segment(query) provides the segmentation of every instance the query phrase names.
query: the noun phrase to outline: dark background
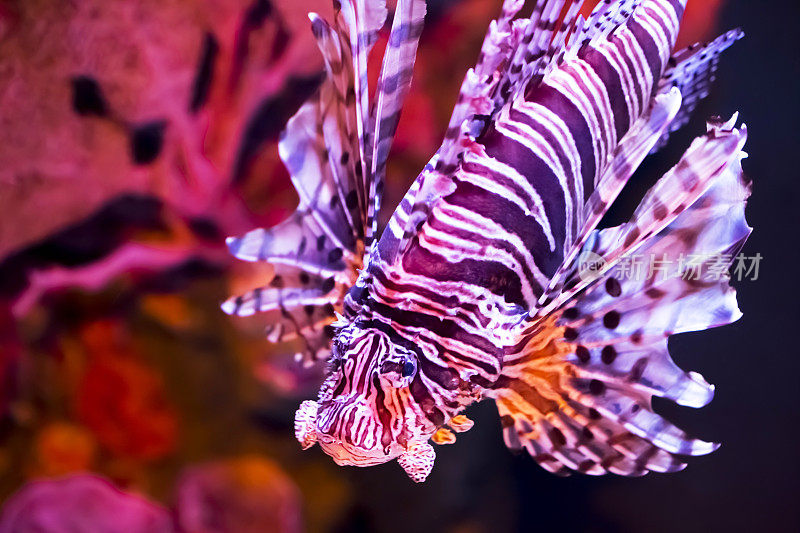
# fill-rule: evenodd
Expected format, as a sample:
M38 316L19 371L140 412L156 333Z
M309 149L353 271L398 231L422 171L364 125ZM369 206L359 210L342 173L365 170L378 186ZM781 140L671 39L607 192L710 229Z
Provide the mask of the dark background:
M657 402L657 408L691 433L723 445L710 456L690 459L688 469L672 475L651 474L645 478L585 477L558 478L542 470L527 455L513 456L504 447L496 410L487 401L467 411L477 424L453 446L437 447L437 464L427 482L420 486L405 482L405 475L395 464L349 471L359 502L339 531L431 531L444 528L471 531L800 531L800 353L794 336L800 328L800 294L797 283L800 200L798 122L800 63L797 36L800 5L796 0L763 1L731 0L724 8L720 30L742 26L747 36L723 55L713 95L699 108L693 123L672 138L666 150L647 163L631 185L616 214L622 221L651 182L679 158L693 137L704 130L703 118L717 114L727 117L738 110L749 131L744 168L754 185L746 216L754 231L743 253L763 256L759 280L738 282L739 303L745 317L729 327L673 337L669 346L678 365L699 372L717 387L714 402L698 411Z

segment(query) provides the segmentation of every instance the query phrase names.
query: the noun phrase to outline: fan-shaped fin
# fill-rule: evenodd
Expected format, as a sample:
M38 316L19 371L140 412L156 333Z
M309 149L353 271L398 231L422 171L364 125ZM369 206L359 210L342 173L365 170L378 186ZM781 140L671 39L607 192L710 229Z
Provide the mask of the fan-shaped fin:
M503 373L495 392L509 446L527 448L545 469L558 472L573 470L594 474L609 472L635 476L650 471L674 471L685 465L672 455L701 455L713 451L718 445L691 438L653 411L650 399L656 395L690 407L702 407L712 399L714 390L698 373L682 371L669 357L666 340L671 334L705 329L730 323L741 317L726 270L751 231L744 218L744 207L751 188L744 180L740 163L745 135L730 123L710 123L709 134L694 143L680 164L649 191L629 224L593 233L583 250L608 259L606 266L589 272L574 270L567 275L566 292L571 294L554 309L523 326L517 344L508 350ZM633 260L640 268L631 272Z

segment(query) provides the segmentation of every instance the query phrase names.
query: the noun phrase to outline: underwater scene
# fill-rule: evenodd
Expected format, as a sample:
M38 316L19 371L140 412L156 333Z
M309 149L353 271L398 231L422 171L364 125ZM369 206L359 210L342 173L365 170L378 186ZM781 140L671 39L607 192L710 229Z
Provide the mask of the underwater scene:
M492 532L539 531L618 532L799 531L800 491L800 362L792 335L800 318L797 278L800 183L796 155L800 69L796 28L800 5L783 0L0 0L0 533Z

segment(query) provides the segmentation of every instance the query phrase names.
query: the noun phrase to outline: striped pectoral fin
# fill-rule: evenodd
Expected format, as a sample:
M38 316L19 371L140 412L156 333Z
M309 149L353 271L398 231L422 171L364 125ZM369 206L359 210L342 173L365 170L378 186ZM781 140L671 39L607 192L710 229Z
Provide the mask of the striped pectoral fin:
M592 475L601 475L609 472L629 476L643 475L649 471L673 471L683 468L683 464L666 451L631 431L619 417L607 415L605 407L602 412L593 397L586 398L583 394L586 384L576 377L571 365L556 357L536 354L517 376L506 381L506 386L496 392L496 400L506 443L512 450L525 450L546 470L561 475L567 475L574 471ZM592 390L598 387L592 382Z
M263 312L269 324L266 338L273 342L298 341L298 357L307 364L323 359L329 354L330 325L335 319L335 311L342 311L343 295L356 279L363 262L365 219L361 205L355 168L359 161L359 150L354 136L355 112L343 92L353 83L348 81L345 59L349 56L349 49L336 32L320 19L312 17L315 32L325 55L329 73L316 98L303 106L287 125L279 144L279 151L300 198L300 204L296 212L274 228L253 230L242 236L229 238L227 242L231 253L241 260L267 262L274 267L275 274L268 286L256 289L247 294L232 298L222 305L225 312L241 317Z
M325 358L329 352L329 345L333 332L331 325L336 319L336 311L342 298L344 287L329 279L309 275L303 271L289 273L284 269L279 268L270 286L258 288L243 295L231 298L222 305L223 311L231 315L246 316L262 313L269 324L266 332L268 341L275 343L298 341L298 358L306 365Z
M355 117L354 145L357 149L354 167L359 202L365 226L365 233L369 231L368 214L374 205L369 196L372 180L372 141L374 137L374 123L370 108L370 100L368 76L368 54L377 40L378 32L383 26L388 15L385 0L374 2L362 0L345 0L334 4L339 10L336 17L340 35L349 37L350 65L352 69L352 93L348 95Z
M298 209L291 217L274 228L253 230L245 235L227 239L231 253L239 259L272 263L277 273L270 286L226 302L225 311L240 315L267 312L279 313L271 330L270 339L286 340L287 336L302 337L322 350L318 332L319 325L334 321L333 311L343 312L343 295L354 284L365 261L365 252L376 230L375 220L380 204L383 170L403 100L408 89L418 40L425 12L424 0L402 0L397 8L379 83L375 115L370 114L367 68L367 56L388 13L384 2L366 2L362 0L345 0L336 3L334 24L330 24L315 14L310 15L312 29L325 61L327 76L315 98L305 104L289 121L279 143L279 152L300 199Z
M357 251L359 239L364 239L365 221L359 209L353 169L349 160L353 155L353 146L342 130L345 126L343 117L335 112L337 103L328 101L335 99L331 91L331 83L329 78L320 90L319 100L310 102L303 106L287 125L279 144L279 153L287 168L300 200L300 209L307 212L316 219L320 227L342 247Z
M661 472L670 472L683 469L686 465L673 455L633 432L617 417L609 416L594 407L586 405L593 402L566 399L558 409L550 412L542 412L529 407L530 396L539 392L529 392L524 397L515 392L506 391L496 398L506 444L511 450L526 450L544 469L559 475L568 475L573 471L591 475L603 475L607 473L628 476L642 476L650 471ZM580 387L577 383L574 391L564 391L565 395L580 396Z
M554 472L574 470L590 474L614 473L624 475L640 475L650 471L665 472L683 469L684 463L674 455L703 455L716 449L716 445L692 438L654 412L650 403L653 396L669 399L684 406L701 407L713 399L714 389L699 374L686 372L673 363L667 351L667 338L671 333L704 329L727 323L739 317L735 301L726 283L711 284L703 289L680 280L654 288L630 289L611 276L559 312L547 334L551 336L547 350L522 350L505 369L508 379L496 394L508 446L526 448L543 467ZM544 335L541 330L532 335Z
M316 220L312 213L298 210L290 218L273 228L253 230L240 237L231 237L226 240L230 253L240 260L266 262L276 265L284 265L317 277L327 278L334 276L348 276L356 268L360 267L361 259L357 252L342 246L340 242ZM303 275L297 274L298 280L302 283Z
M674 183L659 183L644 201L634 220L649 224L664 217L664 200L655 201L665 191L686 205L650 236L647 231L632 232L630 224L595 232L586 249L611 258L606 268L590 275L575 273L573 292L558 307L526 325L519 341L509 353L501 388L496 392L509 446L527 448L548 470L576 470L598 475L607 471L631 476L649 471L673 471L685 466L675 455L701 455L713 451L717 445L692 438L652 411L651 400L655 395L688 407L702 407L712 400L715 389L699 374L682 370L670 359L666 340L674 333L703 330L731 323L741 316L727 272L733 257L740 250L750 232L744 216L745 203L751 189L742 177L738 138L729 150L724 143L721 157L700 166L688 163L664 178ZM730 124L715 124L709 128L712 139L733 135ZM708 184L685 187L688 182L703 181L703 176L712 180ZM704 192L680 195L693 188L701 188Z
M388 15L385 1L344 0L334 3L334 20L330 24L314 13L310 15L312 30L324 58L327 75L317 94L290 119L279 143L279 152L300 199L298 210L288 219L274 228L254 230L242 236L228 238L231 254L243 260L269 262L277 272L269 286L229 300L222 306L225 311L239 316L265 312L271 321L267 338L274 342L300 340L300 359L308 363L325 358L330 352L330 334L337 312L346 314L345 294L355 283L366 261L365 254L375 237L385 163L405 96L409 88L415 55L425 13L425 0L402 0L398 3L374 103L370 104L367 57Z
M287 220L273 228L254 230L240 237L230 237L227 243L232 254L241 260L269 262L273 267L273 276L266 286L229 299L221 306L224 312L243 317L262 312L267 325L267 339L273 343L298 341L299 358L305 365L327 358L332 331L329 325L335 321L335 312L342 312L344 295L357 277L361 259L357 253L342 246L336 235L326 230L319 218L309 211L297 211Z
M602 254L610 266L618 263L621 258L638 250L642 252L664 244L662 239L667 238L670 243L680 236L686 236L683 248L695 249L701 246L718 246L717 241L739 235L740 241L750 234L739 225L725 226L726 215L720 216L720 212L736 216L744 224L744 203L750 193L750 189L743 176L741 161L745 156L742 150L747 138L747 131L744 125L740 130L733 127L738 114L726 123L718 122L709 122L707 135L695 140L677 165L656 183L645 196L628 223L622 229L613 249ZM696 228L694 238L689 238L687 226ZM714 232L709 231L713 225Z
M363 90L363 84L357 82L356 69L363 66L356 60L350 40L348 23L337 16L335 25L331 26L316 14L311 14L312 28L326 63L327 78L321 88L319 96L320 107L317 112L317 121L313 125L315 129L308 129L309 134L324 138L325 152L328 168L322 168L323 173L329 171L335 180L340 198L344 200L344 206L356 235L363 239L367 230L366 214L368 209L367 195L368 191L365 187L365 156L364 125L360 121L369 119L362 109L362 96L359 91Z

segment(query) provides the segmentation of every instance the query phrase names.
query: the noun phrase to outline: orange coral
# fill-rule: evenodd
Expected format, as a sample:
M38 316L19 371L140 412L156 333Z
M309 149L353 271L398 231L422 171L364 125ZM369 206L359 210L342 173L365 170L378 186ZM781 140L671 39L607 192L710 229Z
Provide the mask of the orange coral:
M92 466L95 454L96 445L93 437L85 428L66 422L54 422L41 429L36 438L36 463L33 474L38 476L55 477L74 472L89 470Z
M167 398L163 381L157 373L143 362L129 344L123 342L113 324L102 322L94 324L86 329L83 336L89 355L89 362L78 387L76 407L78 417L96 436L99 443L117 455L143 461L150 461L164 457L175 448L177 437L177 421L175 411Z

